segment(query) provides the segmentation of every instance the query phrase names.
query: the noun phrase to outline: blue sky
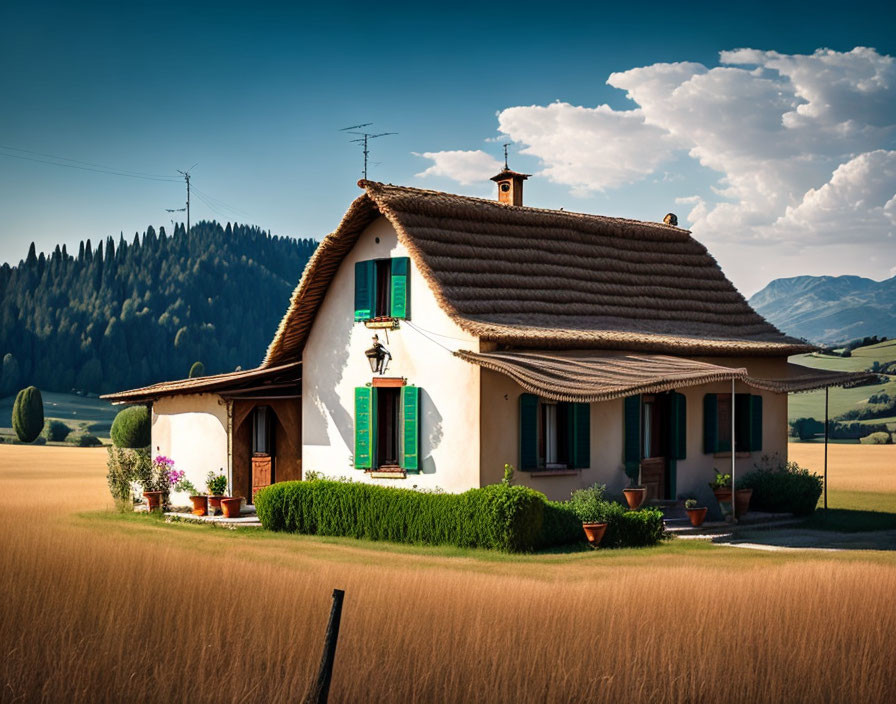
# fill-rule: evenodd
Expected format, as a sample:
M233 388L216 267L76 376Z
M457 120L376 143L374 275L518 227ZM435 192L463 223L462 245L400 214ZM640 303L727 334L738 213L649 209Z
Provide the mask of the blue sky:
M33 239L40 249L165 225L184 199L183 182L118 176L28 161L43 153L129 172L166 177L197 162L193 183L206 198L194 197L191 218L248 221L280 234L320 238L333 228L358 191L360 152L337 128L362 122L399 134L374 141L370 178L490 197L492 186L484 177L505 141L512 141L511 166L537 175L527 183L526 204L656 220L672 210L714 254L747 295L778 275L855 273L880 278L895 274L893 184L896 89L892 61L896 12L885 3L750 4L696 3L674 8L667 3L337 4L310 8L294 3L7 3L0 10L0 261L19 261ZM864 216L857 236L845 231L859 212ZM777 93L794 104L780 109L768 96ZM843 125L859 125L855 135L843 139ZM874 53L855 54L854 47L873 47ZM662 97L681 94L671 108ZM765 52L730 54L741 47ZM676 114L687 103L695 112Z

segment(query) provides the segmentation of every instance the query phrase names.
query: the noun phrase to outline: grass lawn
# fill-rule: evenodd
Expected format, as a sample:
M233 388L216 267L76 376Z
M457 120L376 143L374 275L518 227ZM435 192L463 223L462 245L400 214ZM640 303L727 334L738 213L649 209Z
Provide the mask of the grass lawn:
M69 394L42 391L45 419L55 419L64 422L74 430L85 430L103 439L108 439L112 422L120 409L101 399ZM0 436L15 437L11 426L11 415L15 396L0 398Z
M316 671L333 588L346 590L331 702L613 702L632 697L661 704L719 700L741 702L892 701L896 693L896 661L890 656L896 624L896 551L868 550L764 552L675 539L653 548L517 555L444 547L424 547L165 523L157 517L115 512L105 484L104 450L0 445L0 484L4 488L0 527L0 680L9 701L300 701ZM836 482L839 502L854 502L847 494L896 494L892 447L841 446L831 468L832 496ZM858 529L857 514L836 517Z

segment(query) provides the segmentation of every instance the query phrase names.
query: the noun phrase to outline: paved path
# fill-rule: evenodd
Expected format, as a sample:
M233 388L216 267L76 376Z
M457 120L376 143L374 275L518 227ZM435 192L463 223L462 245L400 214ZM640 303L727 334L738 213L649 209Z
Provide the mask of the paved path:
M795 528L782 528L771 530L738 530L735 534L714 540L715 544L769 551L816 550L838 551L845 550L896 550L896 530L849 533Z

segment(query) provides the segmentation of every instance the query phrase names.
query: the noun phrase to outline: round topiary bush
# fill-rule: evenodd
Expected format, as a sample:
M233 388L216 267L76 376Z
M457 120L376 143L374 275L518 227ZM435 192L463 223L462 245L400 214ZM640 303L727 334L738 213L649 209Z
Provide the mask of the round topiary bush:
M96 436L86 432L81 433L74 433L69 436L68 442L78 447L97 447L102 446L101 440Z
M44 425L44 413L41 392L34 386L30 386L20 391L15 400L12 413L12 424L15 432L20 441L31 444L40 434Z
M151 445L151 426L149 410L147 406L131 406L118 413L111 426L110 435L113 443L119 448L143 448Z
M70 427L61 421L57 420L47 420L43 432L43 436L47 441L56 442L60 442L64 441L71 431Z
M193 378L200 377L204 376L205 370L204 364L200 361L196 361L191 367L189 373L189 378Z

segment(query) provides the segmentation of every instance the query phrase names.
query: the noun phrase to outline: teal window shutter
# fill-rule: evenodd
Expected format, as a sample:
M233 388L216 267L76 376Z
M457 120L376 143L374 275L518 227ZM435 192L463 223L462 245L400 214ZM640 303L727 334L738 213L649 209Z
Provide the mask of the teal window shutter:
M391 298L390 296L391 309L390 313L392 318L407 318L409 307L408 302L410 267L409 257L399 257L391 259Z
M624 398L624 460L626 473L631 477L636 476L640 468L641 454L641 400L640 395L633 395Z
M401 414L400 463L401 467L408 472L419 473L419 444L420 435L419 412L419 388L415 386L403 386L401 390Z
M572 403L570 407L569 418L572 431L572 441L570 445L570 451L571 467L576 468L590 468L590 403Z
M374 260L355 262L354 321L365 321L374 317L376 294L376 266Z
M750 429L750 451L761 451L763 444L763 409L762 404L763 400L761 395L751 395L750 413L751 418Z
M719 451L718 403L718 395L713 393L704 395L704 454L712 454Z
M528 393L520 394L519 434L520 452L519 469L523 471L530 471L538 468L537 446L538 442L538 396Z
M374 468L376 422L376 397L374 388L365 386L355 388L355 433L354 466L358 469L370 469Z
M674 459L678 460L686 458L686 440L687 436L686 423L686 397L682 394L673 392L670 397L670 424L669 441L670 445L669 456Z
M740 393L735 395L735 410L736 414L735 423L735 450L738 452L750 451L751 447L752 399L751 394Z

